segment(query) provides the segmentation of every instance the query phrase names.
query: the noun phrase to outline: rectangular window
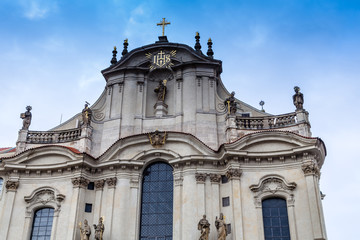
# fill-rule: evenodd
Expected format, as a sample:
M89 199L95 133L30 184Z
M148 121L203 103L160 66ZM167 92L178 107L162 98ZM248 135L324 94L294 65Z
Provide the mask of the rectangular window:
M229 197L225 197L223 198L222 199L222 205L223 207L230 206L230 201Z
M226 226L227 234L231 234L231 224L227 224Z
M88 190L94 190L94 182L89 182L88 186L87 187Z
M242 113L242 117L250 117L250 113Z
M85 206L85 212L91 213L92 211L92 204L88 203L86 203Z
M223 184L228 182L228 177L227 179L226 175L221 175L221 179L222 183Z

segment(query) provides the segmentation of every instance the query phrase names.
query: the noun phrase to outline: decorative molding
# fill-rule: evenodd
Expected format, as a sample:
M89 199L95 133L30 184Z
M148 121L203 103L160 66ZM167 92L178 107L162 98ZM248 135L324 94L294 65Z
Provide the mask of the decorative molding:
M205 183L207 175L204 173L195 173L196 182L199 183Z
M81 188L79 187L83 188L87 188L88 185L90 181L87 179L83 177L78 177L76 178L72 178L71 180L74 188L78 187Z
M7 180L6 183L5 188L6 186L7 191L11 191L16 192L19 186L19 181L15 181Z
M139 188L139 178L138 177L136 178L131 178L130 181L130 188Z
M213 183L220 183L221 177L221 175L219 174L210 174L210 182Z
M296 188L297 184L293 182L292 183L288 183L281 177L277 175L269 175L271 176L267 176L263 177L257 185L252 185L250 186L250 190L255 193L254 200L256 207L262 207L262 201L264 198L273 197L280 197L285 198L287 202L289 207L294 205L294 197L293 190Z
M115 188L117 182L117 178L115 177L111 177L113 178L108 178L107 177L106 182L109 188Z
M105 180L103 179L99 179L101 180L97 180L94 182L95 188L95 190L103 190L105 184Z
M229 180L236 179L240 179L240 178L242 174L242 170L235 168L231 168L226 172L226 176Z
M305 176L312 175L314 175L318 177L320 176L320 170L317 163L314 161L309 161L311 162L306 162L302 165L302 169L304 173Z
M51 187L42 187L35 190L28 196L24 196L24 199L27 204L26 209L26 217L30 217L32 216L32 212L40 208L46 207L50 207L54 208L54 216L57 217L60 210L61 204L65 198L65 195L61 194L55 189Z

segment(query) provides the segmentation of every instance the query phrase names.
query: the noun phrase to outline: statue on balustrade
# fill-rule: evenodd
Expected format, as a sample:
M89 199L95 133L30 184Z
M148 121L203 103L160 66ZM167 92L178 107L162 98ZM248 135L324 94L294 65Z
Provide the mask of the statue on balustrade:
M210 226L210 224L206 218L206 215L203 215L203 218L199 221L198 226L198 230L202 231L201 232L201 234L199 240L209 240Z
M166 86L167 81L166 79L164 80L159 82L159 83L158 87L154 89L154 92L158 94L157 95L158 101L160 101L164 102L166 94L167 87Z
M220 218L216 217L215 224L218 233L218 237L217 240L226 240L227 232L227 228L223 214L224 213L220 213Z
M87 102L85 102L85 106L83 110L82 111L82 125L85 126L90 126L91 119L92 115L92 110L87 106L91 105Z
M80 221L80 224L79 222L80 236L80 240L90 240L91 230L90 225L89 227L88 222L85 218L84 223L83 227Z
M303 94L300 92L300 88L297 86L294 87L295 94L293 96L293 102L296 108L296 111L301 110L303 110L303 105L304 101Z
M23 123L22 130L28 130L31 123L32 115L30 111L32 110L32 107L31 106L27 106L26 109L27 111L23 113L20 114L20 118L23 119Z
M93 224L95 231L95 239L98 240L103 240L103 235L105 228L103 222L103 217L101 217L100 216L98 225L94 224Z
M236 103L234 95L235 95L235 92L233 91L230 96L226 99L224 104L225 104L226 107L227 105L228 114L231 115L235 115L235 114L237 110L237 103Z

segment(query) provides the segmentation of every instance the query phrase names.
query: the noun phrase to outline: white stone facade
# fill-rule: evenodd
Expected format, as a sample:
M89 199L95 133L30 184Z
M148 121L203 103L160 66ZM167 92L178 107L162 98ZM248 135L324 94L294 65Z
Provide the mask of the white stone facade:
M20 130L16 155L1 156L0 175L4 183L0 198L0 227L1 239L21 240L30 238L35 210L50 206L54 211L51 239L80 239L78 223L86 218L90 225L97 222L101 215L105 220L104 239L139 239L142 193L142 183L144 168L157 161L169 163L173 169L173 240L199 239L198 222L205 213L210 223L210 240L217 240L217 234L214 224L215 218L223 212L226 223L231 224L231 231L226 240L245 240L264 239L262 200L273 197L286 199L291 240L327 240L319 187L320 169L324 162L326 150L322 139L311 137L308 113L303 109L293 113L275 116L256 109L236 99L237 112L231 115L225 101L230 95L221 82L221 61L215 60L185 45L161 41L137 49L124 55L117 63L102 71L106 81L106 88L96 103L91 108L93 114L90 126L81 125L82 118L80 114L47 132ZM154 89L166 78L166 96L163 102L159 101ZM154 64L162 52L167 56L165 64ZM92 205L92 212L84 212L86 202ZM230 206L223 206L222 200L228 197ZM228 183L221 182L221 176L227 176ZM87 189L90 182L94 182L94 190Z

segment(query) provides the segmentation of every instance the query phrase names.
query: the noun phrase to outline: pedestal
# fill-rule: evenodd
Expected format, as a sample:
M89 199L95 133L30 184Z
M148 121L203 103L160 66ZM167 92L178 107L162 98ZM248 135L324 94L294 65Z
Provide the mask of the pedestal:
M169 106L162 101L158 101L154 106L155 111L154 112L156 117L162 117L166 115L167 115L168 111L167 109L168 107Z

